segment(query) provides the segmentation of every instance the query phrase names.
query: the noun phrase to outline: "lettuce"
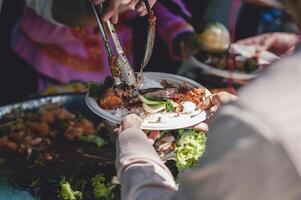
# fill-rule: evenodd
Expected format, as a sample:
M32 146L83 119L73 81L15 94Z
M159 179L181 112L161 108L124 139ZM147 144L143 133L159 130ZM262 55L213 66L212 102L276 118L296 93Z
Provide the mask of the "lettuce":
M192 129L180 129L179 132L176 144L175 153L176 164L178 169L180 172L187 168L193 167L197 166L198 162L198 159L201 157L205 150L206 140L206 136L204 132L197 131Z
M88 143L93 143L98 147L100 148L101 147L107 144L109 142L104 139L96 135L89 135L87 136L80 136L80 140L81 140Z
M60 192L60 197L64 200L83 200L83 195L81 191L74 191L71 187L70 183L67 181L65 177L62 177L61 181L60 182L61 191Z
M109 183L105 184L105 177L101 174L99 174L92 178L92 183L94 195L95 199L102 199L107 200L114 199L118 199L116 191L117 190L119 189L117 185L119 184L114 180L114 176L112 179L111 183Z

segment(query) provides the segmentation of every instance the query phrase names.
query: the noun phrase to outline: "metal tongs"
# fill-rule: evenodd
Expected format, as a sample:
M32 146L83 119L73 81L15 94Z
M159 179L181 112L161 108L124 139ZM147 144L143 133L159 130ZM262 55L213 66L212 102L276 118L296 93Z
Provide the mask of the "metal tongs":
M133 69L130 65L126 55L121 45L117 34L113 24L110 21L104 22L100 20L100 16L102 9L102 3L99 7L92 4L92 9L96 18L97 23L107 51L110 68L114 81L115 88L116 87L130 92L129 96L133 96L133 91L138 91L137 87L137 83ZM149 61L152 53L155 37L155 18L149 4L148 0L143 0L147 9L148 26L147 39L145 47L145 52L143 61L141 65L141 73ZM112 38L113 46L110 42L110 39L108 35Z

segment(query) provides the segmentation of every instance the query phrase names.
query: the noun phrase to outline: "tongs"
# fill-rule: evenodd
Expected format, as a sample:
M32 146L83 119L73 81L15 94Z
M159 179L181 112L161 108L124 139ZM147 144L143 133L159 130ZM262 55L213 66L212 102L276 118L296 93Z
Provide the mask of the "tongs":
M130 65L126 55L121 45L117 34L113 24L110 21L104 22L100 20L100 14L103 6L101 5L98 7L92 4L91 4L98 26L108 54L108 57L111 73L113 77L115 87L125 90L138 91L137 87L137 83L133 69ZM152 53L155 37L155 18L149 4L148 0L143 0L147 9L148 26L147 39L145 47L145 52L143 61L141 65L140 71L142 72L145 67L149 61ZM111 37L113 45L110 42L108 35Z

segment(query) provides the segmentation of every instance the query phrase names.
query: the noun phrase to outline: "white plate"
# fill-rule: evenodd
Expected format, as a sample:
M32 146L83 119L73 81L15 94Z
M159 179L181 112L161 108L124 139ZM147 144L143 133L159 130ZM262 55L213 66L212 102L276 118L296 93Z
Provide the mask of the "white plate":
M177 117L169 118L164 122L149 123L144 121L141 128L145 130L170 130L190 127L200 123L207 119L210 115L210 112L206 111L200 111L199 113L189 114L181 114ZM145 72L144 75L146 78L154 80L160 82L163 80L171 81L175 83L180 83L185 82L189 85L193 87L202 87L200 84L190 79L179 76L172 74L153 72ZM108 121L117 124L121 124L122 118L113 115L109 112L99 107L97 103L94 98L90 97L87 92L85 99L87 105L94 113ZM206 96L209 96L211 94L209 90L206 89Z
M261 72L261 70L258 70L251 73L247 73L236 71L231 72L227 70L220 69L216 67L210 66L201 62L197 59L194 56L187 61L191 64L202 69L208 73L221 77L226 78L231 78L239 80L248 80L256 78ZM234 44L232 44L231 48L233 49L231 50L244 56L245 57L252 57L256 51L256 47L254 46L249 46ZM259 62L260 65L268 65L279 58L279 57L272 53L267 51L262 51L260 55Z

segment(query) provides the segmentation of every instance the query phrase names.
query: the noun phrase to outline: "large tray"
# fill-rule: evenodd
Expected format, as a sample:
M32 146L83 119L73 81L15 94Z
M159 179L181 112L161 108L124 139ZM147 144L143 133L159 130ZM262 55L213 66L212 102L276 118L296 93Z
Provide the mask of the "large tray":
M97 116L88 109L85 103L84 98L84 93L77 93L75 94L66 94L49 96L43 97L39 97L31 99L26 100L22 102L12 104L0 107L0 119L7 113L15 109L28 110L34 109L39 107L45 104L50 101L54 103L60 103L64 105L69 111L74 112L79 112L91 120L95 122L101 120ZM10 174L9 170L4 165L0 165L0 199L15 200L35 200L38 198L33 197L26 191L16 188L12 187L5 179Z

